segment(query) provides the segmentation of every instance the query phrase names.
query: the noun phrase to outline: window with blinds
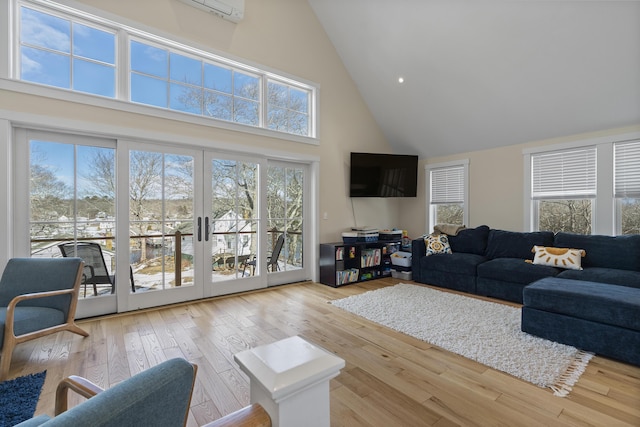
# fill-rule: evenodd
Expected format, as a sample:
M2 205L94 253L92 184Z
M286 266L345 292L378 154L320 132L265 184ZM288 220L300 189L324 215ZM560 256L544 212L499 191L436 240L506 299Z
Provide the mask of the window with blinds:
M616 209L616 234L640 234L640 140L627 141L614 144L614 194Z
M460 166L450 167L431 170L430 178L431 184L431 204L440 204L463 203L464 199L464 166Z
M640 198L640 140L614 144L614 196L617 198Z
M573 150L538 154L531 157L532 165L532 199L537 200L543 199L590 198L595 197L596 193L596 147L590 147Z
M597 176L596 167L596 147L583 147L583 148L540 153L531 156L531 194L537 226L537 230L558 232L562 231L581 234L591 234L594 202L596 195Z
M469 162L465 162L460 164L435 167L429 171L429 176L430 184L429 188L430 192L429 226L431 230L437 224L456 224L461 225L465 223L465 219L466 169Z

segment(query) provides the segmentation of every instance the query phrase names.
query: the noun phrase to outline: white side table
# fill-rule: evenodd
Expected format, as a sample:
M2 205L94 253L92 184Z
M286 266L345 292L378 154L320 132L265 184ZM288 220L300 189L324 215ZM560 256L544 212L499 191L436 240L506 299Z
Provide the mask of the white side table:
M261 346L235 354L234 358L240 367L250 378L250 395L251 403L260 403L269 414L274 427L328 427L330 423L329 381L336 376L345 365L344 360L306 341L297 335L273 343Z

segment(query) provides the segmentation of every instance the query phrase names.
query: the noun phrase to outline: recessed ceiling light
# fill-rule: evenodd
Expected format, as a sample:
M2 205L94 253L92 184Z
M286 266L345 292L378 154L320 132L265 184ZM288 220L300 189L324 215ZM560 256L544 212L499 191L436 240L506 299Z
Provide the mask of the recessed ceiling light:
M399 77L398 79L398 83L402 83L400 84L404 83L404 79L403 77Z

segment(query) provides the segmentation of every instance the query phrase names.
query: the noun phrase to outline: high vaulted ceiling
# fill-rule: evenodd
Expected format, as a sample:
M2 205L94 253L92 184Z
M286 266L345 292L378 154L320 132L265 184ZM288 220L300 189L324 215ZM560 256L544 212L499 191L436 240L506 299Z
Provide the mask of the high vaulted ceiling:
M368 106L396 153L433 157L632 125L640 124L640 1L475 0L308 0L333 43ZM404 77L404 83L398 83L398 77Z

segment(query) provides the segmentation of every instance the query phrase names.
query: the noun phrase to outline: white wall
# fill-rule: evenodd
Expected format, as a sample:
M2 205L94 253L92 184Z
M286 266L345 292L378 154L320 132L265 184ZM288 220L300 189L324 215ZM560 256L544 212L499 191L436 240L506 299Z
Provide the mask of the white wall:
M517 231L525 231L523 190L524 186L523 149L529 148L618 135L640 131L640 124L636 126L555 138L493 149L463 153L458 155L426 159L421 161L419 168L419 197L415 199L403 199L401 207L400 222L409 232L410 237L417 237L432 230L426 230L426 222L425 178L424 165L469 158L469 222L466 226L473 227L485 224L493 228Z

